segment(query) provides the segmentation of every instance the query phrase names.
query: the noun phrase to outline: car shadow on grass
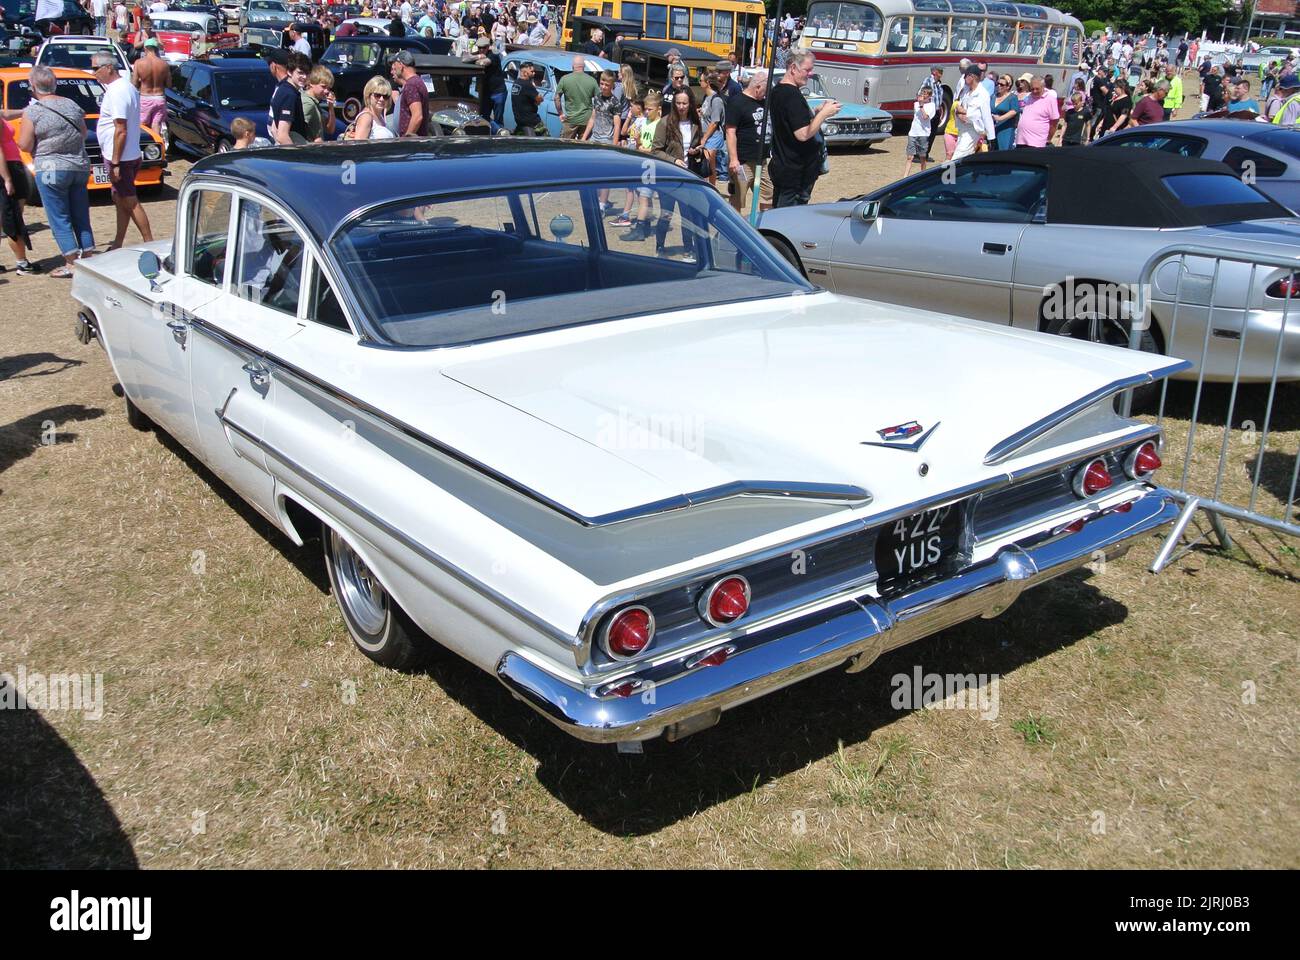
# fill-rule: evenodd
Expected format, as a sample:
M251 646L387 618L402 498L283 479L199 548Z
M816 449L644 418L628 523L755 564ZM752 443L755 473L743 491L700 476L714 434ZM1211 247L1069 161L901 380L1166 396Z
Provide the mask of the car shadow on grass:
M0 766L0 864L7 869L130 869L138 867L137 857L119 820L94 778L65 740L33 709L19 698L17 709L0 709L0 744L4 744L4 762Z
M1269 411L1269 385L1260 383L1240 384L1232 412L1233 427L1240 430L1252 428L1261 432L1268 414L1270 432L1287 432L1300 429L1300 385L1285 382L1278 384L1273 397L1271 415ZM1165 417L1178 420L1190 420L1195 409L1198 426L1224 426L1231 399L1231 384L1209 383L1203 385L1200 405L1196 406L1196 385L1194 381L1169 381L1165 403ZM1149 402L1135 409L1135 413L1157 414L1160 397L1160 390L1155 390Z
M925 674L1006 674L1124 620L1129 611L1080 571L1029 591L1000 619L972 621L886 655L861 674L847 675L838 667L724 714L720 725L679 742L650 741L643 756L620 756L614 746L584 743L566 734L510 694L498 680L443 647L434 644L423 674L463 707L538 762L537 781L558 800L597 829L616 836L649 834L835 754L840 745L855 745L912 711L891 708L891 677L921 665ZM186 462L236 512L322 591L330 589L317 539L298 548L167 434L158 432L160 442ZM1142 575L1138 566L1125 570Z
M569 736L514 698L499 683L440 648L427 674L449 695L539 762L537 780L556 798L597 829L615 836L647 835L835 754L839 747L861 743L911 711L891 707L892 677L922 667L925 674L1006 674L1126 619L1128 608L1108 596L1081 571L1028 591L1002 618L974 621L884 655L862 674L848 675L839 667L723 714L720 725L673 744L660 739L644 744L644 756L619 756L614 746L583 743Z

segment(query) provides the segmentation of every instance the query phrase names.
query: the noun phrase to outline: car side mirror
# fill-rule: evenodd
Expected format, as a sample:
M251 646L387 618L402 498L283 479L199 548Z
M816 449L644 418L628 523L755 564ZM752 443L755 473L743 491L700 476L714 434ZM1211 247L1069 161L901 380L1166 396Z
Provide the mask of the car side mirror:
M880 213L881 204L879 200L870 200L860 202L853 208L852 216L861 222L869 224L874 222L879 217Z
M161 285L157 281L157 277L162 273L162 265L159 257L151 251L143 251L138 258L138 269L142 276L149 280L151 293L161 289Z

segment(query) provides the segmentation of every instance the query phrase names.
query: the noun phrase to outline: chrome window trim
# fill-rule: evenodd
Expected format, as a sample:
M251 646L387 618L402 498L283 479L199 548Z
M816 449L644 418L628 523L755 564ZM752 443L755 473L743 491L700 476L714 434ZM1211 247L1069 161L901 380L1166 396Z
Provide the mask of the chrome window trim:
M183 185L179 203L186 204L191 191L214 185L231 192L239 199L250 199L269 207L288 222L302 238L307 252L320 264L337 296L342 292L339 302L345 318L354 337L361 343L377 337L374 331L369 329L364 313L354 301L350 289L339 282L341 272L327 255L317 237L310 231L296 214L275 198L248 186L245 181L226 175L203 172L197 175L191 174ZM238 203L232 203L232 228L236 222ZM228 285L233 272L228 265L226 281ZM187 276L189 266L187 253ZM230 292L227 286L224 292ZM188 207L182 206L184 212Z

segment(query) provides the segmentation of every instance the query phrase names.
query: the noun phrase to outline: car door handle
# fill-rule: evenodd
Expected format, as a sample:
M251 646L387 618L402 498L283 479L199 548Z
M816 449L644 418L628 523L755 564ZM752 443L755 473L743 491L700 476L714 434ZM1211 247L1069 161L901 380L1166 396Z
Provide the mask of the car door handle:
M264 387L270 382L270 372L268 368L258 361L253 360L246 363L242 366L242 370L249 374L250 384L255 387Z
M172 331L173 338L184 350L188 333L188 324L181 320L172 320L167 323L167 327Z
M1000 255L1004 255L1011 249L1011 245L1000 243L984 242L982 246L982 252L986 254Z
M122 305L121 301L111 296L104 296L104 303L108 306L115 309L121 309Z

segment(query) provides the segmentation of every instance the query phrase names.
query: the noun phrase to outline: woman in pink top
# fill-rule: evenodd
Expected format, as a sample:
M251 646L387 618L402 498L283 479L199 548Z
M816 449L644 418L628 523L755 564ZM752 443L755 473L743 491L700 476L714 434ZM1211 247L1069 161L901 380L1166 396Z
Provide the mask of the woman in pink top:
M3 154L4 163L0 166L0 176L3 180L4 195L0 199L0 227L17 261L16 272L20 275L28 275L40 272L40 267L28 261L27 252L32 247L24 218L24 209L29 198L29 176L22 159L20 149L6 120L21 117L21 111L0 110L0 150ZM0 264L0 273L6 269Z

